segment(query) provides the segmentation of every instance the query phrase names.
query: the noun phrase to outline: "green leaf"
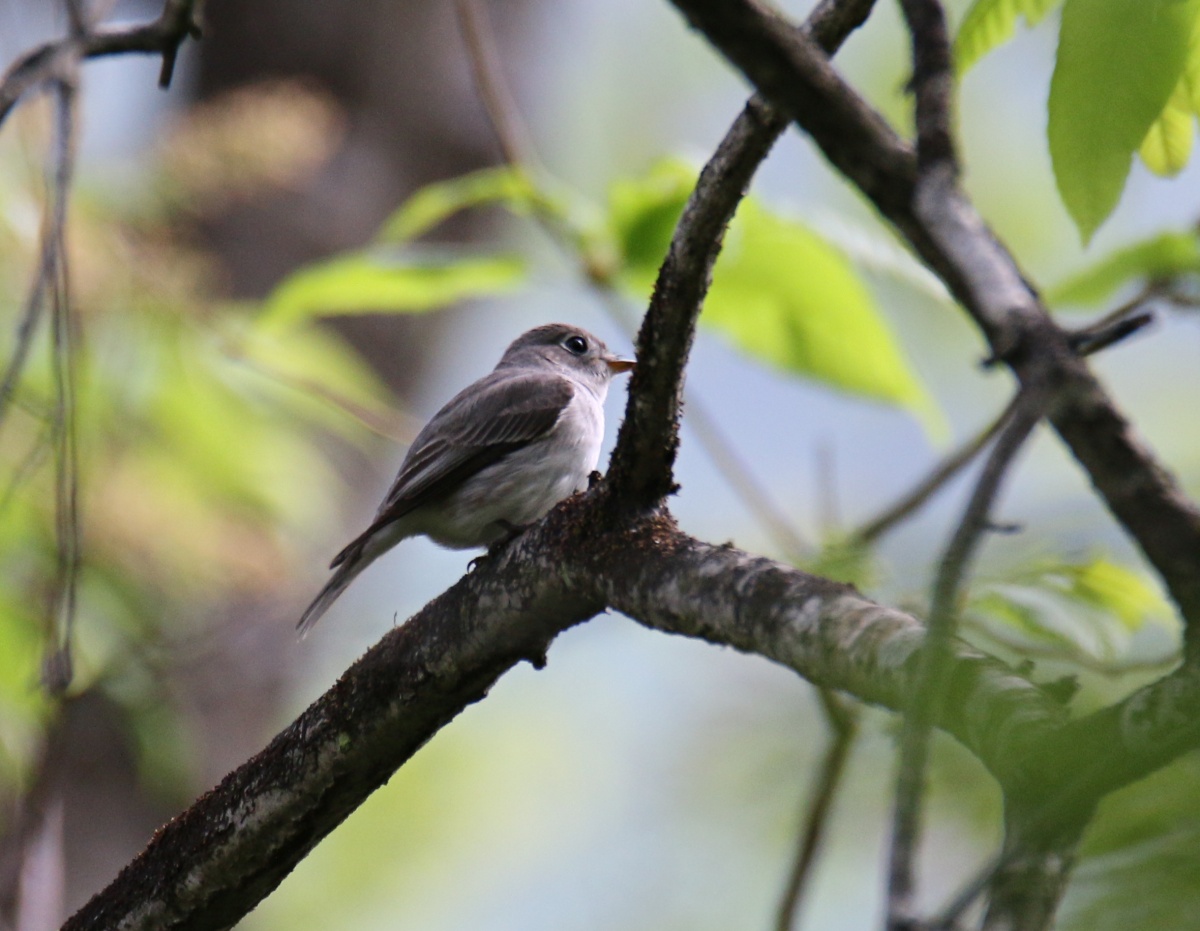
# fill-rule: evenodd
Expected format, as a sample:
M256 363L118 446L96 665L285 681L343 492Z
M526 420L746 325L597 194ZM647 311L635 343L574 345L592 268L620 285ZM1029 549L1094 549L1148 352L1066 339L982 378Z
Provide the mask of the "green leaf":
M1148 583L1145 578L1132 570L1103 558L1097 558L1086 563L1064 566L1060 571L1065 594L1081 603L1100 610L1117 619L1129 630L1136 630L1151 618L1168 616L1171 610L1157 590Z
M1190 158L1195 132L1195 128L1191 104L1185 79L1181 78L1163 111L1151 126L1139 149L1139 156L1148 169L1161 176L1167 177L1176 175L1185 167Z
M697 179L697 171L678 159L665 159L655 164L644 177L616 181L609 191L609 220L620 256L623 284L638 292L648 294L667 251L676 225Z
M523 170L509 166L485 169L455 178L427 185L416 192L386 220L378 237L383 242L406 242L426 232L462 210L491 203L501 203L519 213L528 212L535 197L533 185Z
M1200 886L1195 882L1200 870L1200 762L1193 753L1180 758L1164 768L1105 797L1086 834L1073 877L1054 926L1062 931L1125 931L1145 929L1156 931L1193 931L1200 908Z
M854 585L863 590L869 590L875 583L878 569L871 547L843 539L831 538L824 541L821 547L811 559L805 561L801 568L815 575Z
M515 287L523 278L524 266L519 258L506 256L466 257L450 254L435 255L376 249L339 256L307 267L287 277L266 300L262 320L269 326L298 323L319 316L370 313L416 313L440 308L464 299L506 292Z
M917 415L929 430L941 430L940 414L913 372L895 338L869 292L844 256L806 227L770 213L751 200L743 203L716 268L700 323L721 332L747 353L787 372L812 378L842 391L903 407Z
M955 38L954 49L956 65L959 74L963 74L988 52L1012 38L1018 17L1024 17L1027 26L1033 27L1064 0L975 0L963 19Z
M740 206L716 265L700 323L729 337L741 350L786 372L807 377L852 394L899 406L917 415L927 429L936 434L945 428L940 413L918 380L870 294L843 254L805 226L770 213L749 197ZM677 159L659 162L646 176L614 183L609 196L610 224L622 258L620 285L640 299L648 295L697 176L696 171Z
M1189 102L1191 111L1195 114L1200 115L1200 17L1198 17L1193 33L1192 40L1188 57L1181 80Z
M1035 588L1002 583L992 583L973 593L964 614L968 621L982 622L986 630L998 625L1033 645L1050 646L1066 655L1074 653L1077 648L1077 636L1065 633L1057 628L1063 626L1061 619L1049 620L1061 612L1061 604L1046 598L1045 593Z
M379 434L410 442L415 434L412 419L396 408L389 391L351 348L331 329L314 327L270 328L246 326L245 319L229 317L219 321L222 340L221 347L227 358L260 375L277 389L273 393L278 404L299 418L342 433L347 439L356 440L362 425Z
M1171 610L1156 588L1141 574L1101 556L1078 562L1051 560L1024 567L1010 576L980 586L972 593L965 615L980 624L996 636L1005 631L1028 644L1051 648L1064 659L1084 659L1103 662L1117 661L1130 645L1130 636L1148 623L1170 624Z
M1056 63L1050 89L1048 139L1058 191L1086 243L1114 209L1120 197L1135 152L1166 105L1183 71L1200 0L1065 0Z
M1050 290L1048 299L1055 304L1095 305L1105 300L1116 290L1131 281L1142 279L1150 281L1169 278L1180 274L1200 272L1200 239L1195 232L1167 232L1116 251L1107 256Z
M1185 167L1191 155L1195 132L1194 117L1200 113L1200 14L1195 20L1187 57L1182 74L1164 109L1150 129L1139 150L1140 159L1152 171L1161 176L1173 176Z

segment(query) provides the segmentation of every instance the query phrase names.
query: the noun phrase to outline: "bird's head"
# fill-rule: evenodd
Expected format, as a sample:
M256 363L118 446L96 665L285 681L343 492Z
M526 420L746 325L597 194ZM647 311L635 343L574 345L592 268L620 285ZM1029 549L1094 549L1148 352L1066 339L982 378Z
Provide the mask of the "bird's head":
M601 340L587 331L575 326L555 323L534 328L521 335L506 350L498 367L513 366L550 366L605 387L614 375L635 369L635 362L613 355Z

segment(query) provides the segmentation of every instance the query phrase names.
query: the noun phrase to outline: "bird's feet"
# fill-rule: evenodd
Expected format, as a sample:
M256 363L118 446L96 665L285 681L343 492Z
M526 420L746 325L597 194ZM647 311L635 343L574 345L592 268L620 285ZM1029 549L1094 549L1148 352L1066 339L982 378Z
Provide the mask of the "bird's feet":
M483 555L473 558L468 565L468 571L474 571L482 561L497 554L526 530L529 525L518 525L506 520L503 519L496 521L496 525L503 531L502 535L490 544Z

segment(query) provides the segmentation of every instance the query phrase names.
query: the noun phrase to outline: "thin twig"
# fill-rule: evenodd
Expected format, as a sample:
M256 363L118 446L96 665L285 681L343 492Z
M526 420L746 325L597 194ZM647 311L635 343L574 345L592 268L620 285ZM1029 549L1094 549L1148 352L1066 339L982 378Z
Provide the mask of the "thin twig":
M808 805L796 857L777 912L775 926L776 931L790 931L799 913L819 847L828 827L834 798L840 785L848 757L858 731L859 716L857 710L830 690L821 688L818 693L830 735L817 777L816 785Z
M26 93L49 84L60 84L65 80L73 83L76 66L81 59L132 52L155 52L165 54L167 49L175 48L189 35L198 35L198 27L194 19L194 0L166 0L162 13L156 21L127 29L74 34L74 24L68 38L40 46L22 55L0 79L0 125ZM54 269L44 261L51 253L46 241L50 224L43 224L42 239L39 249L43 259L35 275L18 324L13 353L0 378L0 429L28 359L28 355L45 303L45 296L54 279ZM83 18L83 12L71 14L72 23Z
M959 920L966 911L985 891L992 880L1011 860L1014 854L1013 848L1009 847L994 855L955 895L948 905L933 919L928 924L929 931L949 931L957 926Z
M736 494L772 540L784 558L794 563L802 560L812 552L812 546L793 523L786 518L784 510L759 481L735 444L694 391L687 391L686 396L686 426L694 435L725 482Z
M43 664L43 684L51 694L63 694L71 680L71 644L76 605L76 592L80 558L78 490L76 347L75 325L70 304L69 271L65 237L67 205L75 157L75 85L62 80L56 87L57 128L53 182L51 227L45 263L54 268L54 287L52 291L52 369L55 387L54 436L55 440L57 569L47 619L46 657Z
M1153 322L1155 316L1148 310L1121 318L1103 327L1096 325L1072 334L1070 340L1076 351L1083 355L1090 355L1124 340Z
M2 431L10 406L15 401L16 387L24 371L32 345L45 305L45 294L53 273L53 268L47 264L51 251L48 241L51 225L44 217L42 227L38 265L18 323L13 353L5 367L3 376L0 380L0 431ZM47 212L52 212L54 207L50 206Z
M128 29L94 33L84 0L65 0L70 32L65 39L40 46L20 57L0 79L0 124L27 93L48 86L54 90L57 122L53 177L45 209L37 270L18 326L14 350L0 381L0 429L11 404L26 365L48 293L53 313L51 332L52 370L55 386L55 414L51 433L55 447L57 569L46 617L46 654L43 664L43 684L52 694L62 694L71 681L71 647L80 559L78 488L78 450L75 323L70 303L69 273L65 238L67 205L75 159L75 97L80 63L86 58L129 52L160 52L164 59L159 85L169 85L178 47L188 35L198 36L194 0L166 0L158 20Z
M945 458L916 486L878 516L850 534L848 540L851 545L864 546L871 544L921 507L977 456L1008 421L1020 397L1018 393L999 416L979 433ZM1091 355L1115 345L1153 321L1153 314L1140 309L1147 303L1159 298L1168 299L1149 285L1135 298L1091 324L1072 333L1070 339L1075 350L1082 355Z
M945 458L923 479L916 486L878 516L850 534L848 540L851 545L860 546L870 545L921 507L972 461L991 441L1009 420L1020 398L1018 393L997 417L975 436Z
M150 53L163 55L163 67L160 73L159 85L164 88L169 87L179 46L188 36L199 37L200 29L195 17L196 0L165 0L162 12L156 20L126 29L90 31L36 47L18 58L0 79L0 124L6 118L16 104L29 92L55 80L82 59L129 53Z
M377 410L352 398L324 384L318 379L305 377L276 368L261 360L245 356L236 356L236 360L263 377L283 387L315 399L336 409L357 421L368 430L379 436L405 446L410 445L422 426L422 422L414 415L396 406Z
M1071 331L1068 337L1070 345L1080 354L1089 355L1106 348L1136 332L1153 321L1153 313L1145 308L1157 300L1170 300L1169 290L1163 287L1163 282L1150 281L1130 300L1099 319L1078 330Z
M64 6L67 13L69 34L74 38L78 38L85 34L90 28L89 17L85 0L64 0Z
M535 149L531 142L531 137L506 82L502 77L501 61L484 5L478 0L457 0L455 5L461 33L468 48L468 58L476 88L488 115L488 121L497 139L504 161L509 165L531 167L535 165Z
M14 501L21 486L35 474L47 457L50 447L51 429L41 430L33 443L17 464L0 498L0 521Z
M816 495L818 511L818 524L824 536L838 534L843 525L842 512L836 479L837 475L837 462L835 447L827 441L818 444L815 450L815 469Z
M894 931L913 927L913 864L919 832L931 721L944 697L950 643L955 631L959 593L970 562L990 524L989 511L1016 455L1040 419L1044 409L1043 392L1031 388L1023 391L1009 422L998 437L941 562L934 585L926 639L917 664L909 708L902 730L888 885L888 928Z

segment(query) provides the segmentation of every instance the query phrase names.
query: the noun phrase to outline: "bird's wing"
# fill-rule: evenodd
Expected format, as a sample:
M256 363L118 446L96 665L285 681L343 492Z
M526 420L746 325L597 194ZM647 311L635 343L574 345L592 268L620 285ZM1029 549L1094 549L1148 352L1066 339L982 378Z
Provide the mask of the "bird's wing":
M417 436L371 526L339 553L330 567L338 566L380 529L425 504L447 494L472 475L550 432L575 394L569 380L549 372L501 370L492 373L467 388L443 407Z

